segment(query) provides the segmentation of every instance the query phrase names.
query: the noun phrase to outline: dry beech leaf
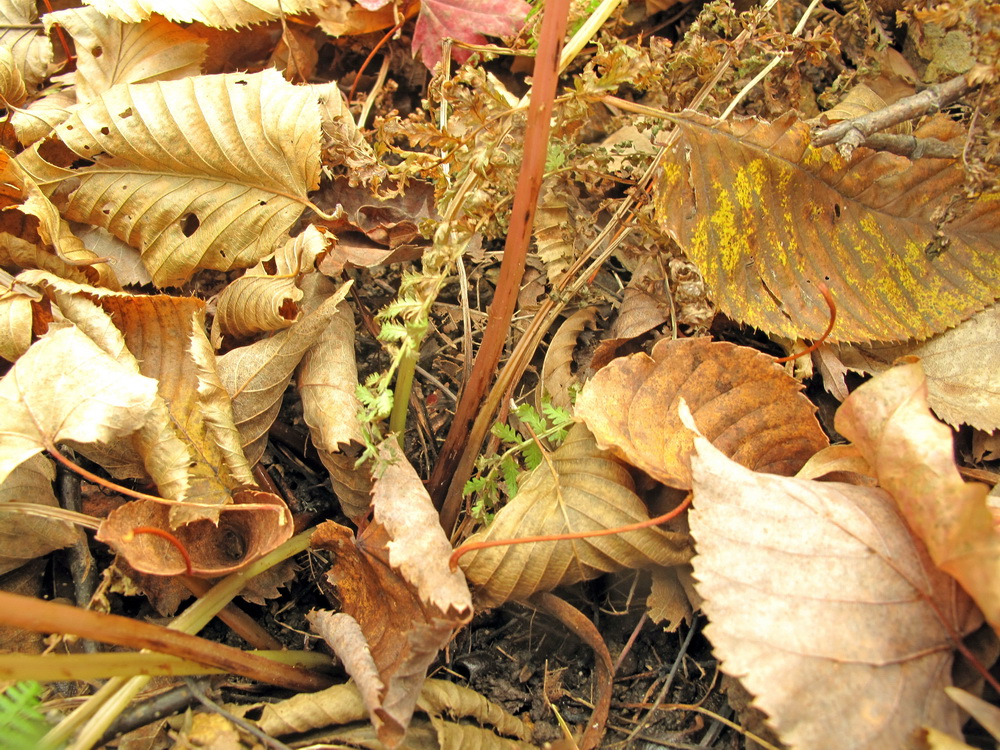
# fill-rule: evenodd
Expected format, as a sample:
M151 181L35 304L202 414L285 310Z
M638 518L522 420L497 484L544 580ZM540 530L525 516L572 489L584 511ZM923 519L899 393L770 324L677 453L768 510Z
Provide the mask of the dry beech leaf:
M51 297L60 310L78 326L97 337L109 322L121 331L126 348L136 360L141 373L157 380L159 393L169 414L169 432L184 443L186 456L185 489L179 494L169 486L159 486L164 474L163 467L150 467L151 456L143 453L140 459L154 478L162 495L168 499L220 505L229 503L231 490L255 484L250 469L242 452L228 395L222 387L215 369L215 359L204 332L204 302L195 298L160 295L128 295L68 282L40 272L22 274ZM175 508L173 521L194 520L203 511ZM108 318L96 314L87 301L98 304Z
M103 227L142 251L144 263L158 286L181 285L197 268L227 269L250 266L269 253L310 203L306 193L318 186L320 114L314 91L287 83L277 71L270 69L258 73L191 77L175 81L117 85L77 110L55 130L61 140L89 163L76 169L64 169L45 162L33 147L18 156L19 163L52 198L67 218Z
M676 632L682 622L690 624L693 617L693 610L698 607L693 606L689 589L693 589L690 566L675 566L654 568L651 572L652 576L650 592L646 602L648 616L655 623L664 623L664 632Z
M594 433L598 444L667 485L685 489L690 487L689 463L693 434L681 424L676 405L682 397L688 404L705 436L734 460L757 471L791 475L828 442L815 417L815 409L802 393L800 385L769 357L750 348L703 338L659 341L649 356L641 353L613 361L588 381L576 403L576 414Z
M429 716L437 736L437 749L442 750L460 750L467 748L517 750L535 747L526 743L532 734L529 726L469 688L451 682L429 679L423 683L416 710ZM349 724L366 719L365 707L356 686L350 683L336 686L314 693L301 693L279 703L266 705L257 725L269 735L278 737L332 726ZM465 742L456 742L453 734L474 729L476 737L458 737ZM456 723L470 720L496 729L482 728ZM405 747L414 747L408 734ZM517 738L520 742L504 738L498 735ZM327 741L337 741L335 732Z
M37 18L37 8L34 0L8 0L0 5L0 47L10 50L15 64L27 88L33 91L52 71L54 54L51 42L36 24Z
M983 700L975 695L956 687L950 687L945 689L948 696L979 723L985 729L990 733L995 740L1000 741L1000 708Z
M726 458L706 440L698 436L692 461L695 500L689 519L698 552L693 561L697 588L710 623L705 630L724 671L736 677L755 697L754 706L764 711L783 742L792 750L918 748L914 735L927 725L957 735L962 725L960 714L942 691L951 681L953 633L968 634L980 626L980 613L955 581L935 568L922 544L911 535L892 498L882 490L837 483L823 483L755 473ZM823 701L802 700L822 684Z
M345 514L352 520L363 516L370 506L372 482L369 463L356 467L356 457L365 441L359 417L360 405L356 396L358 377L354 345L355 322L350 306L342 301L327 327L303 356L297 372L298 390L302 398L303 418L310 429L311 440L330 476L332 486ZM333 286L318 276L313 286L320 288Z
M993 305L951 329L923 342L895 345L840 346L836 351L844 367L875 374L889 369L896 360L905 357L918 357L926 375L929 405L941 419L956 427L964 423L987 432L1000 428L1000 305Z
M113 548L136 570L153 575L170 576L184 574L187 566L178 549L163 537L150 533L136 533L136 529L153 528L171 532L186 548L191 558L192 574L203 577L219 577L236 571L277 547L291 536L293 529L291 515L279 496L259 491L246 490L233 493L233 503L219 510L217 524L210 520L199 520L178 526L171 522L172 503L143 500L129 502L112 512L102 523L95 537Z
M31 242L3 231L0 235L0 262L5 268L14 266L24 269L38 269L48 271L62 278L80 282L87 283L88 279L85 271L86 267L71 266L54 254L40 242ZM7 217L14 216L13 212L8 212Z
M516 496L496 514L494 521L487 529L472 536L466 542L486 541L607 529L648 520L648 511L636 493L629 471L611 454L598 448L591 433L582 425L574 425L563 444L524 479ZM642 567L683 564L689 557L686 536L655 527L627 533L569 541L513 545L470 551L459 560L469 582L475 586L477 604L488 609L511 600L524 600L538 592L592 578L606 572Z
M14 58L10 48L5 46L0 46L0 100L5 108L19 106L23 103L27 95L24 80Z
M78 538L76 529L66 522L44 517L4 513L0 531L0 574L4 574L50 552L73 544ZM51 460L37 454L21 464L10 473L0 486L0 504L10 501L29 502L45 506L58 507L59 503L52 490L52 484L55 478L55 470Z
M283 17L310 11L325 4L314 0L228 0L223 3L200 0L89 0L88 4L96 8L100 13L127 23L135 23L149 19L155 13L180 23L199 22L209 27L234 29L275 20Z
M325 330L350 288L349 282L342 286L316 309L292 326L273 336L250 345L235 349L218 358L217 368L221 382L231 397L235 422L240 434L244 452L251 466L258 461L266 446L267 432L277 416L283 395L299 362L307 350Z
M532 230L536 244L538 257L542 260L549 281L554 282L567 270L576 255L575 239L580 235L575 226L576 205L571 206L569 202L578 203L560 175L545 179L543 185Z
M656 199L657 219L702 271L715 302L732 318L788 338L817 338L828 325L828 312L816 283L826 280L839 311L830 341L895 340L924 337L956 325L1000 296L1000 265L994 262L1000 225L1000 202L986 197L953 206L957 218L939 227L934 213L961 190L965 174L961 162L941 159L917 160L861 148L846 162L832 149L821 151L811 148L809 126L791 112L772 123L751 119L721 123L693 112L675 119L681 135L665 168ZM944 116L932 119L914 135L949 140L961 132L961 126Z
M986 504L987 485L963 482L955 464L952 431L933 417L928 407L926 381L920 364L905 364L877 376L857 389L838 410L835 420L836 429L855 444L873 468L880 486L894 498L906 520L926 545L936 565L959 581L980 607L989 623L1000 634L1000 533Z
M598 307L587 307L576 311L563 322L554 335L544 358L541 375L536 393L536 407L541 414L541 406L544 395L548 394L554 406L568 410L571 408L570 386L577 380L572 372L573 354L579 336L586 328L595 329Z
M305 294L300 286L302 276L315 272L317 258L325 251L331 238L311 224L300 235L285 242L275 253L248 270L243 276L230 283L219 296L212 332L213 345L219 346L222 334L242 338L253 334L287 328L299 319L302 313L299 304Z
M156 382L119 363L100 348L75 326L53 329L33 344L17 361L0 383L0 478L2 483L15 468L44 449L45 442L68 443L76 447L99 443L106 444L125 439L142 430L155 411L157 400Z
M12 289L3 289L0 293L0 357L12 362L25 353L31 344L33 315L32 308L32 299L29 295L21 293Z
M32 145L46 136L69 115L69 110L76 105L75 86L71 85L65 76L52 77L53 83L42 91L25 107L13 112L10 120L18 140L24 146Z
M108 258L115 271L118 282L123 285L145 286L152 283L152 279L142 262L139 251L115 237L102 227L76 224L70 228L83 243L87 250L101 258Z
M159 80L171 80L200 75L207 44L194 34L160 17L136 24L125 24L100 13L93 6L48 13L42 18L49 33L57 23L73 38L77 57L75 83L77 99L82 103L88 103L117 84L130 83L147 83Z
M315 611L308 616L314 628L329 643L355 681L382 743L395 748L405 733L430 664L450 639L453 629L472 619L472 600L462 574L448 569L451 546L440 525L437 513L418 475L406 460L393 437L381 444L379 454L386 467L373 488L373 520L356 540L349 529L328 521L319 527L313 537L312 546L333 550L336 559L327 576L341 603L341 613Z

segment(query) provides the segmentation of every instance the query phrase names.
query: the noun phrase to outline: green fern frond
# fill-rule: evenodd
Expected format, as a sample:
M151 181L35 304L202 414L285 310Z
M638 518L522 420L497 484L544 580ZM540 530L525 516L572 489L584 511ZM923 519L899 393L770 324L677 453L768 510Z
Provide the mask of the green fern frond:
M49 728L48 722L39 710L43 688L38 682L27 681L18 683L8 688L0 697L0 750L29 750L36 747Z

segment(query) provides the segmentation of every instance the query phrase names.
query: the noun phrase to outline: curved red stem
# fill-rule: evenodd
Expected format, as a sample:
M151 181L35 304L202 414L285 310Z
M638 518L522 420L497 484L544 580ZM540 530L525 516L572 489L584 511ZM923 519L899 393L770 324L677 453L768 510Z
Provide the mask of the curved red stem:
M474 542L464 544L455 549L449 559L449 566L452 571L457 570L459 559L465 554L471 551L495 547L542 542L572 540L613 535L643 529L661 524L674 518L684 511L691 503L693 495L690 493L677 507L665 514L644 521L615 528L560 534L533 536L515 539Z
M186 575L191 576L193 572L192 560L185 546L179 539L169 532L160 528L144 526L132 528L131 532L133 535L140 534L149 534L157 536L164 539L177 549L184 559Z
M819 348L824 342L832 331L836 321L837 309L831 293L827 285L822 281L817 283L816 288L822 295L828 307L830 315L828 326L821 336L817 339L808 347L792 355L776 359L776 363L784 363L794 360L811 353Z

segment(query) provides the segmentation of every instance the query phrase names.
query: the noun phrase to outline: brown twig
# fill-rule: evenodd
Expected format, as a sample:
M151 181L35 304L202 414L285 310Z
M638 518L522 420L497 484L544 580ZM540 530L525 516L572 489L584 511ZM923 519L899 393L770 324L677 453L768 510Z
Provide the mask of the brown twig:
M430 478L429 491L441 513L441 524L449 535L456 524L462 500L461 493L447 493L457 465L468 445L470 428L483 408L484 398L494 377L509 330L525 265L537 203L544 171L554 98L558 79L559 57L568 20L569 0L551 0L545 6L528 110L523 159L514 198L509 228L495 296L490 312L488 325L469 380L465 385L447 436ZM478 453L480 445L474 445L471 450Z
M316 673L292 667L221 644L157 625L10 593L0 591L0 623L34 632L71 634L107 643L171 654L212 666L259 681L299 691L315 691L329 686L332 681Z
M836 143L842 155L846 158L871 135L905 121L930 113L935 112L955 101L976 87L969 83L965 75L960 75L947 81L930 87L916 94L901 99L889 106L853 119L841 121L827 128L814 132L812 138L812 146L819 147Z

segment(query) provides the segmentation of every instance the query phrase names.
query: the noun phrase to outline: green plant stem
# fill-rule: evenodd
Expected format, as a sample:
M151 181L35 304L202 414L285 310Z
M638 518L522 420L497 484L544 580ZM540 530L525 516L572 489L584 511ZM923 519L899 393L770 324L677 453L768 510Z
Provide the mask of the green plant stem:
M225 670L172 655L149 652L107 652L88 654L54 654L46 655L0 654L0 680L34 680L42 682L72 680L87 681L114 677L151 676L163 675L172 676L223 674ZM331 658L316 652L258 650L246 653L281 664L309 669L327 667L332 664Z
M392 411L390 415L389 428L391 432L396 433L400 446L404 447L404 435L410 396L419 354L419 341L414 341L406 344L405 349L402 353L396 375Z
M454 486L455 468L465 453L478 453L481 443L468 443L470 428L483 408L483 400L494 377L509 330L525 265L537 203L544 171L558 74L559 57L568 21L569 0L550 0L545 5L540 40L533 73L533 83L528 110L523 160L514 197L509 228L495 296L490 310L488 326L474 364L470 380L465 384L455 415L429 483L430 493L441 512L441 523L449 535L455 524L461 503L461 491L469 474L457 481L457 501L446 505L449 486Z
M88 750L100 740L106 730L149 681L147 675L129 678L116 677L108 681L100 690L64 719L45 736L39 746L39 750L55 750L67 742L74 733L83 728L72 747L76 750ZM297 535L240 571L227 576L171 623L168 627L186 633L197 633L254 577L288 558L308 549L313 530L308 530Z

